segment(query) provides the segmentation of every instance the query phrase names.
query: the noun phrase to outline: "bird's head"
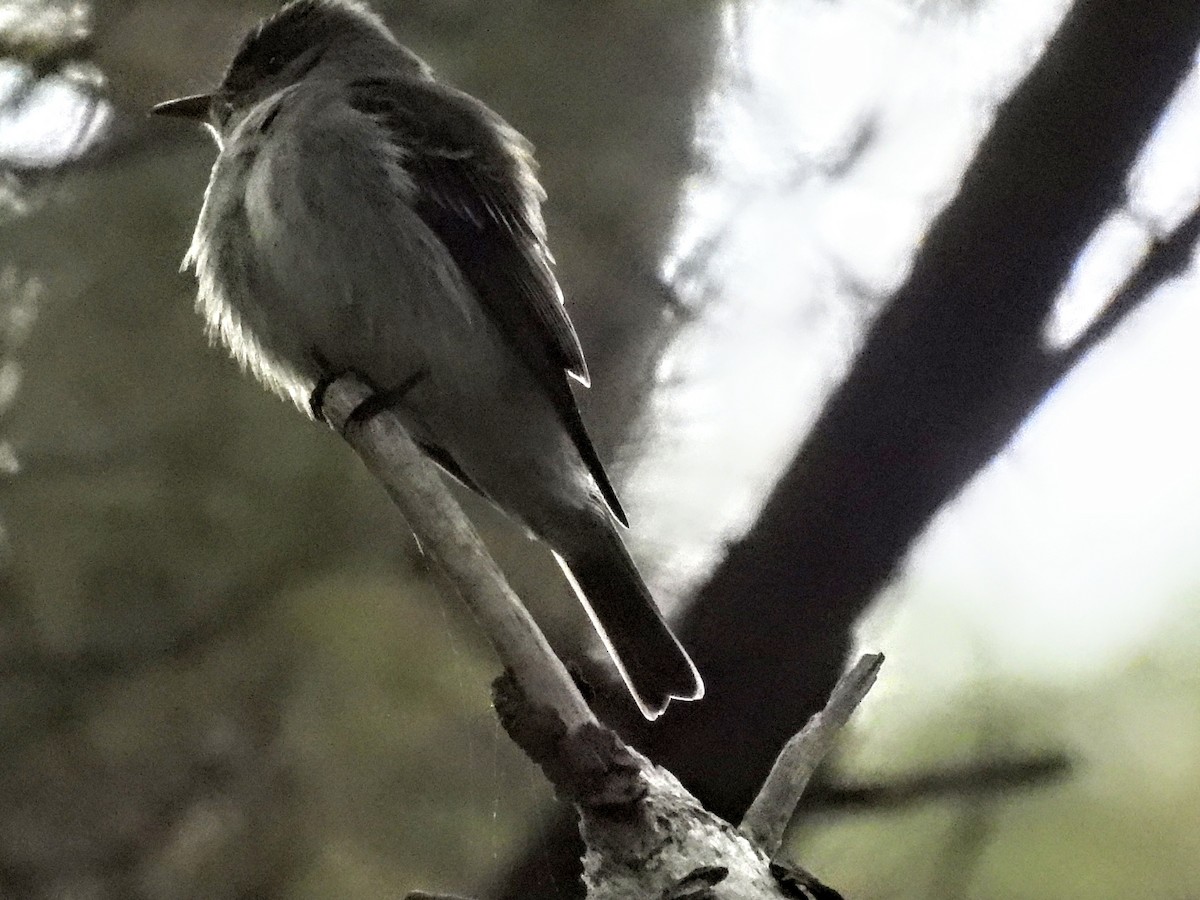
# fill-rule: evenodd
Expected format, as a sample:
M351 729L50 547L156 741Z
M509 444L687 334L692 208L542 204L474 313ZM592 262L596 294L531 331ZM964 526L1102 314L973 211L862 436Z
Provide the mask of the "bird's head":
M189 119L207 124L218 138L258 102L309 77L347 78L384 74L428 77L428 67L416 56L400 46L382 20L365 5L355 0L291 0L254 28L243 39L219 86L214 91L159 103L151 110L155 114Z

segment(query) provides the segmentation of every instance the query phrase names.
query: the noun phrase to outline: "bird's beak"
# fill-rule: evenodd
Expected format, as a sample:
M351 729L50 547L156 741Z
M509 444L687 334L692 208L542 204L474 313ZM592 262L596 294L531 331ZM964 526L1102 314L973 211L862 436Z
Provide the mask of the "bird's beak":
M199 94L162 102L152 107L150 114L180 118L201 122L205 122L209 118L213 98L213 94Z

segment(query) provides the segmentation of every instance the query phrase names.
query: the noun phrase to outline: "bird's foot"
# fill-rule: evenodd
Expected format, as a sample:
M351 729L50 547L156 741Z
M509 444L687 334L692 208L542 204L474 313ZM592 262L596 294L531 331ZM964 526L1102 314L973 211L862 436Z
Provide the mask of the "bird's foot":
M322 375L317 381L309 397L309 406L315 420L319 422L326 422L323 409L325 396L331 384L346 373L340 372L336 374Z
M399 404L409 392L429 375L429 370L422 368L395 387L376 391L352 410L345 423L344 429L367 422L376 415Z
M323 373L317 380L309 398L309 405L315 421L329 423L324 414L324 402L328 389L337 380L351 372L347 369L335 369L324 354L314 348L311 352L312 361L319 372Z

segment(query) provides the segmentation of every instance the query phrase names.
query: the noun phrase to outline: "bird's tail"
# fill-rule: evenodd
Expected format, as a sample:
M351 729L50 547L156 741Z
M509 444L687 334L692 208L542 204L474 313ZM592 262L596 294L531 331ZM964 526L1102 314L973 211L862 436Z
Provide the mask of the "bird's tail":
M575 532L570 540L557 542L558 555L611 656L643 714L651 721L663 713L671 699L696 700L703 696L704 686L695 666L664 620L614 526L606 522L603 527L594 527Z

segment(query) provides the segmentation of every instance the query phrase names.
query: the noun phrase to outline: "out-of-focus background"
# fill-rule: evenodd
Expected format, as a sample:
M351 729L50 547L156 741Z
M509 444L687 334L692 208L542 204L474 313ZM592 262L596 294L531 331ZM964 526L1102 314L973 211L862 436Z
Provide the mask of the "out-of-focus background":
M885 672L795 826L792 856L850 898L1182 898L1200 896L1200 436L1194 392L1200 380L1200 286L1192 265L1200 187L1200 10L1169 0L743 0L580 3L563 0L380 0L375 8L444 77L487 101L538 145L552 245L596 385L580 399L635 522L629 541L707 676L709 697L644 727L623 698L551 558L480 503L465 499L523 597L598 689L600 707L716 810L736 820L781 742L815 710L855 649L885 651ZM268 396L203 341L191 276L178 274L216 148L202 131L145 117L153 102L213 86L245 29L276 6L268 0L0 0L0 898L383 898L420 888L489 897L578 897L570 824L538 772L511 747L488 707L495 661L380 491L336 437Z

